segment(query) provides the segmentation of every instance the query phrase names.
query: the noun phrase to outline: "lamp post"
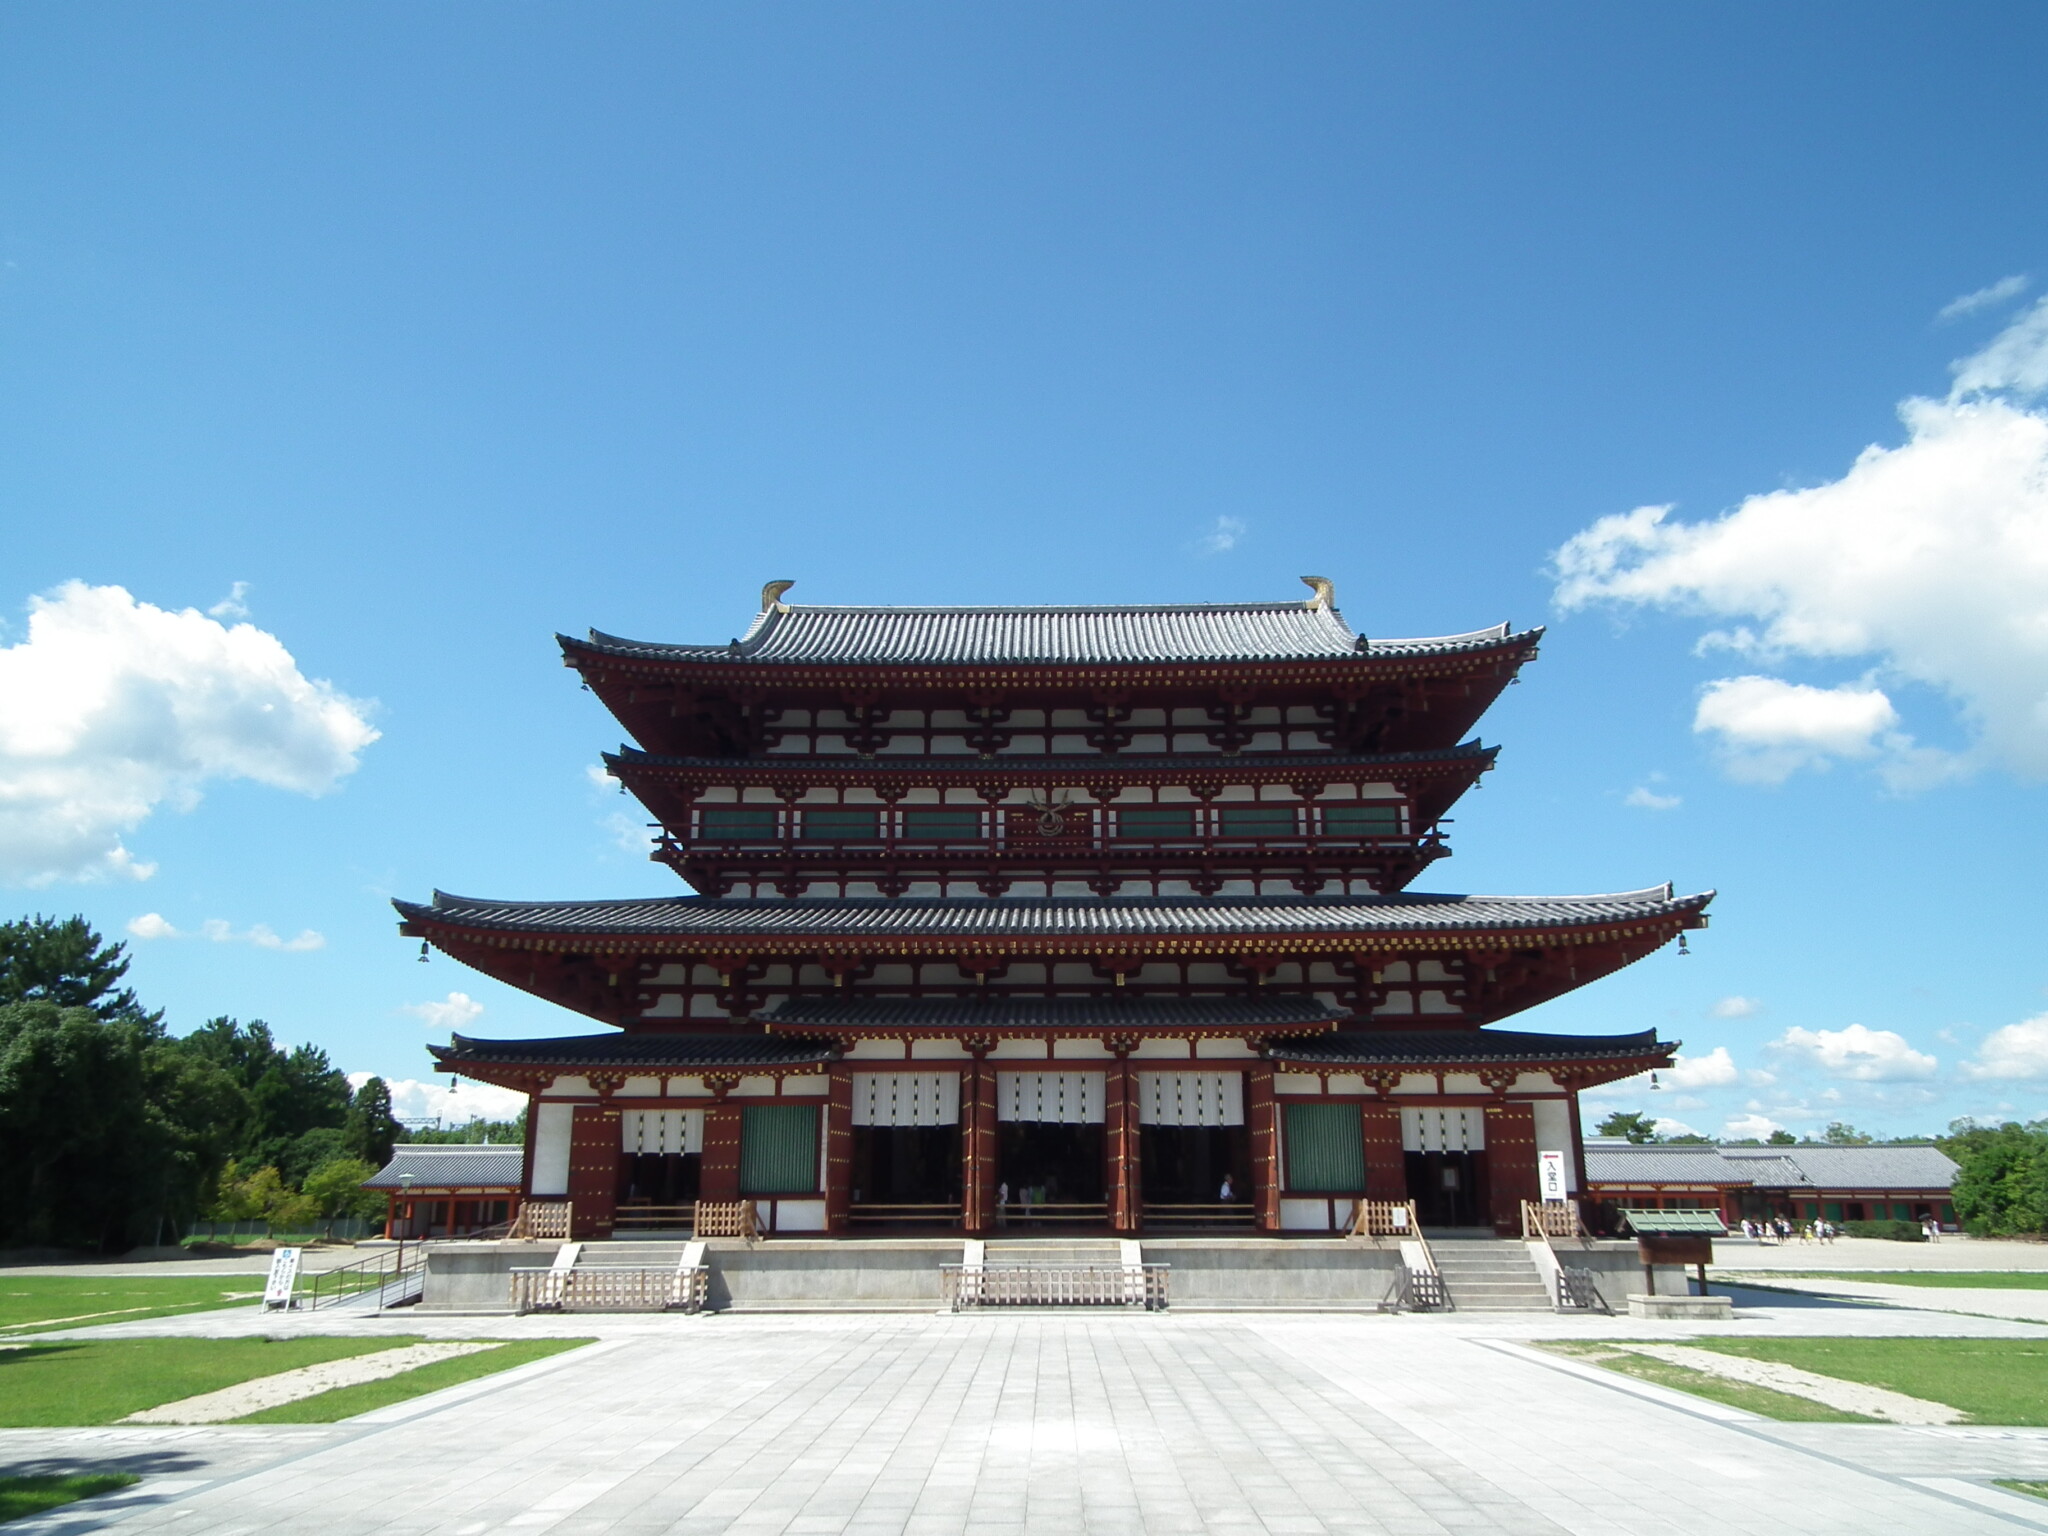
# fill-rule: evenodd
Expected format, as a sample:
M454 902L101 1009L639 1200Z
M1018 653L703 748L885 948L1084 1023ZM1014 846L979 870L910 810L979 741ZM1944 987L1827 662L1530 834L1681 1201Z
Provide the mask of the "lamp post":
M398 1225L397 1269L403 1271L403 1246L407 1229L413 1218L413 1207L409 1198L411 1187L416 1176L410 1172L401 1172L398 1177L402 1193L401 1197L404 1213Z

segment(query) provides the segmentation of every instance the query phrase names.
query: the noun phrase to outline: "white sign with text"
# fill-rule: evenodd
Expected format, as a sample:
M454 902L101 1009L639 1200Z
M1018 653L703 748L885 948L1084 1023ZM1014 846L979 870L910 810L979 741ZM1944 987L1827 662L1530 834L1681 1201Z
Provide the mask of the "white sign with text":
M1545 1202L1562 1202L1568 1198L1565 1158L1564 1151L1543 1150L1539 1152L1539 1179L1540 1199Z
M265 1308L289 1308L292 1303L303 1250L295 1247L282 1247L274 1251L264 1293Z

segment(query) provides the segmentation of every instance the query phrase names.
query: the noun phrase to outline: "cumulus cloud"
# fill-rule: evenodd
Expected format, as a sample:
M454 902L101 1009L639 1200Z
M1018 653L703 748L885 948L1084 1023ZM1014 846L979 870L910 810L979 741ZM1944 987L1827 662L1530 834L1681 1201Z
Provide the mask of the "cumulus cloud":
M1706 1056L1675 1055L1672 1068L1658 1070L1656 1074L1660 1087L1682 1093L1693 1092L1732 1085L1740 1079L1741 1074L1726 1047L1717 1047ZM1650 1073L1641 1074L1586 1090L1586 1098L1625 1098L1649 1089Z
M1556 599L1567 611L1601 603L1672 609L1736 623L1707 637L1705 647L1735 649L1775 671L1789 662L1856 662L1864 678L1820 688L1755 673L1713 681L1702 695L1694 726L1720 740L1732 773L1764 781L1841 758L1867 760L1900 789L1917 788L1967 767L1993 762L2025 777L2048 777L2048 414L2032 398L2048 388L2048 299L2033 305L1980 352L1954 365L1954 388L1945 399L1911 398L1900 405L1904 442L1867 447L1841 477L1815 487L1753 495L1722 517L1687 524L1659 505L1601 518L1556 551ZM1973 740L1958 760L1917 744L1902 727L1891 689L1917 683L1951 699Z
M31 601L26 639L0 651L0 883L39 886L62 880L149 877L155 866L136 860L122 840L163 804L190 811L210 781L243 779L311 795L325 793L356 767L359 752L378 738L363 704L304 674L277 638L244 622L228 626L195 610L169 611L139 602L121 587L70 583Z
M1809 1030L1795 1025L1773 1043L1773 1048L1804 1061L1837 1078L1861 1082L1899 1082L1932 1079L1939 1065L1936 1057L1914 1049L1902 1036L1890 1030L1873 1030L1861 1024L1851 1024L1840 1030Z
M1682 797L1674 794L1661 794L1646 786L1639 785L1632 789L1624 800L1624 804L1631 807L1660 811L1674 809L1682 803Z
M453 1078L443 1081L385 1078L391 1093L394 1114L399 1120L418 1123L436 1121L445 1126L459 1126L475 1119L508 1120L524 1117L528 1104L525 1095L491 1085L462 1081L458 1090ZM359 1071L347 1074L352 1088L358 1089L374 1074Z
M1731 1140L1766 1140L1773 1134L1786 1128L1779 1123L1760 1113L1751 1112L1727 1119L1724 1128L1724 1138Z
M483 1006L461 991L451 991L445 999L404 1005L399 1010L419 1018L425 1026L437 1031L456 1032L468 1026L485 1011Z
M1731 995L1717 1000L1710 1010L1713 1016L1719 1018L1742 1018L1754 1016L1760 1011L1761 1005L1758 1000L1740 995Z
M1199 552L1208 555L1222 554L1234 549L1248 530L1248 526L1244 520L1230 516L1218 516L1210 531L1197 540L1196 548Z
M2033 1080L2048 1077L2048 1012L2008 1025L1991 1032L1981 1044L1974 1060L1964 1062L1961 1069L1964 1076L1973 1079Z
M207 613L214 618L244 620L250 618L250 610L245 601L251 583L239 580L233 582L229 595L208 608Z
M2020 295L2028 287L2028 277L2016 274L2005 277L1992 284L1956 298L1939 311L1938 319L1949 320L1994 307Z
M195 930L180 930L156 912L148 912L128 921L127 932L135 938L147 941L196 938L218 943L247 943L259 948L288 952L308 952L325 948L326 941L323 935L309 928L286 940L266 924L258 923L239 931L224 919L207 919Z

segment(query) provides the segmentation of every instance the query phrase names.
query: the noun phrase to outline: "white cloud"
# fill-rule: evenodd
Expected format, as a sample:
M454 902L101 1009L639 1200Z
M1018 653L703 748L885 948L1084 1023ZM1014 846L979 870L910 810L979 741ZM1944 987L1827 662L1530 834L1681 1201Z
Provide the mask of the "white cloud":
M2034 305L1980 353L1957 364L1950 397L1902 402L1903 443L1866 448L1840 478L1814 487L1752 495L1723 517L1683 524L1655 505L1601 519L1565 543L1554 558L1558 602L1568 610L1603 602L1665 608L1742 622L1704 643L1741 651L1774 667L1787 659L1874 663L1876 676L1836 688L1812 688L1756 675L1709 684L1695 726L1723 737L1733 769L1764 779L1843 755L1869 758L1899 788L1920 787L1959 767L1996 762L2026 777L2048 777L2048 410L2033 408L2028 397L2048 388L2048 300ZM1898 727L1892 682L1931 687L1952 700L1974 740L1961 764L1918 746Z
M2030 1080L2048 1077L2048 1012L2016 1023L2003 1026L1984 1038L1975 1059L1961 1064L1965 1078Z
M585 767L586 782L595 790L603 792L617 792L621 787L619 782L604 764L590 764Z
M1244 520L1230 516L1219 516L1215 521L1213 528L1198 540L1196 546L1199 552L1209 555L1221 554L1233 550L1248 530L1248 526Z
M250 585L247 581L234 581L228 596L208 608L207 613L214 618L244 620L250 618L250 610L245 601Z
M617 848L628 853L643 856L647 855L654 844L655 830L648 824L625 813L612 813L604 819L604 827Z
M1676 1055L1673 1067L1660 1073L1660 1081L1675 1090L1697 1090L1730 1085L1738 1081L1740 1074L1726 1047L1717 1047L1706 1056Z
M1740 995L1732 995L1719 999L1710 1010L1712 1016L1720 1018L1742 1018L1754 1016L1760 1011L1761 1005L1758 1000Z
M462 1081L458 1090L452 1077L444 1082L386 1078L396 1119L413 1122L438 1120L445 1126L458 1126L475 1119L510 1120L522 1118L527 1110L527 1096L492 1085ZM352 1087L359 1089L373 1073L353 1071L347 1075Z
M1826 689L1749 674L1708 683L1696 708L1693 731L1718 734L1725 766L1731 777L1750 782L1779 783L1803 767L1825 768L1836 757L1867 758L1878 753L1880 740L1894 740L1898 716L1883 691L1846 686Z
M451 991L445 999L404 1005L399 1011L418 1017L424 1025L437 1031L456 1032L468 1026L485 1011L483 1006L461 991Z
M1682 803L1682 797L1674 794L1661 794L1645 786L1638 785L1624 799L1624 805L1658 811L1674 809Z
M266 924L258 923L238 932L224 919L207 919L195 930L180 930L156 912L148 912L129 921L127 930L131 936L143 940L198 938L219 943L245 942L260 948L288 952L308 952L324 948L326 941L323 935L312 929L303 929L292 939L284 939Z
M1766 1140L1773 1134L1784 1129L1782 1125L1762 1114L1753 1112L1729 1118L1724 1125L1724 1137L1730 1140Z
M1956 298L1939 311L1938 318L1945 321L1996 306L2018 296L2028 287L2027 276L2015 274L2003 278L1992 284Z
M1654 1127L1657 1134L1663 1136L1688 1135L1697 1134L1692 1126L1679 1120L1666 1117L1660 1117L1654 1120Z
M72 582L31 601L26 640L0 650L0 884L39 886L62 880L149 877L155 866L137 861L121 841L161 804L190 811L209 781L243 779L311 795L323 794L357 766L357 754L379 736L366 719L367 706L305 676L277 638L242 622L229 627L192 609L174 612L137 602L124 588Z
M1807 1061L1833 1077L1862 1082L1895 1082L1924 1080L1934 1076L1939 1064L1934 1056L1915 1050L1902 1036L1890 1030L1873 1030L1859 1023L1837 1030L1810 1030L1792 1026L1772 1046Z

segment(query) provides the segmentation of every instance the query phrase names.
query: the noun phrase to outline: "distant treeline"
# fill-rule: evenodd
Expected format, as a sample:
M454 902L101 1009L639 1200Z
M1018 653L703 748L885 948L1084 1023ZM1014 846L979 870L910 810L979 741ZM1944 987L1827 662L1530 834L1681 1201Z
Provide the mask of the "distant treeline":
M129 966L122 944L108 944L83 920L37 917L0 924L0 1168L0 1246L49 1245L115 1251L172 1237L195 1218L266 1219L296 1230L336 1216L381 1214L383 1203L357 1187L408 1135L393 1116L388 1086L374 1077L353 1093L344 1074L316 1046L281 1047L265 1022L215 1018L179 1038L122 983ZM521 1126L488 1125L493 1140L518 1141ZM419 1140L471 1139L465 1131L421 1134Z

